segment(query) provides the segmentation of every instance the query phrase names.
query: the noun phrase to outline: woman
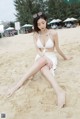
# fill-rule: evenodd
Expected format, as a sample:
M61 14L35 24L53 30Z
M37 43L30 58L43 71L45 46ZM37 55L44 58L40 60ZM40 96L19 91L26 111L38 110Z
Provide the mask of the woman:
M54 48L56 48L57 52L62 56L64 60L67 60L68 59L63 53L60 49L59 47L58 40L58 36L56 32L54 30L50 29L47 28L47 19L45 15L41 12L38 13L34 15L33 16L34 33L34 42L37 52L37 56L36 56L34 64L32 66L25 75L14 87L9 90L8 94L11 95L19 88L23 85L24 82L33 76L39 71L41 71L41 72L51 84L55 91L57 96L57 103L59 107L63 107L65 103L65 91L59 86L54 77L54 71L56 68L57 63L57 59L55 54L54 52Z

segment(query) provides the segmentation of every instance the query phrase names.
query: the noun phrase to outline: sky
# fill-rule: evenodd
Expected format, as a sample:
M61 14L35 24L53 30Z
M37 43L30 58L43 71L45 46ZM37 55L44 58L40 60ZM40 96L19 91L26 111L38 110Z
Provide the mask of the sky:
M15 21L16 19L15 15L13 15L17 13L16 12L14 4L14 0L0 0L0 21Z

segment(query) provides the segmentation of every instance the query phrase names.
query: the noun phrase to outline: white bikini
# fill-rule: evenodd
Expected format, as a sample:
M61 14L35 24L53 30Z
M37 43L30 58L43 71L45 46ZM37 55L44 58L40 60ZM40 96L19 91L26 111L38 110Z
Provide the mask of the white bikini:
M40 37L40 33L39 35L36 43L37 47L43 49L43 51L44 55L50 59L53 63L53 66L50 70L52 73L54 77L54 71L56 68L57 62L57 58L54 52L48 52L47 49L55 47L54 46L54 41L53 43L48 33L48 39L44 47L43 44L41 42ZM38 53L35 59L36 62L40 57L41 57Z
M38 37L37 43L37 47L40 48L44 48L45 49L49 48L53 48L53 44L54 45L51 39L49 38L46 43L45 46L43 46L40 40L40 37Z

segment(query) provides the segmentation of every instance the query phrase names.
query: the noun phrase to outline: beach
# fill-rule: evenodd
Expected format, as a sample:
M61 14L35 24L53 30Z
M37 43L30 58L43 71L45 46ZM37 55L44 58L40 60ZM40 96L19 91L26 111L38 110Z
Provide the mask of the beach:
M21 34L11 37L1 38L0 41L0 115L4 113L6 115L5 119L80 119L80 26L79 26L75 28L64 29L60 29L56 30L58 34L60 48L64 53L67 56L73 58L70 60L63 60L61 56L55 51L58 58L58 64L57 68L55 72L55 77L59 85L65 90L66 94L66 103L65 107L60 109L57 105L57 98L54 90L51 85L41 73L39 71L34 77L34 78L25 83L25 84L10 97L6 96L8 89L14 85L14 84L20 80L32 65L34 61L36 55L36 51L33 40L33 33L25 34Z

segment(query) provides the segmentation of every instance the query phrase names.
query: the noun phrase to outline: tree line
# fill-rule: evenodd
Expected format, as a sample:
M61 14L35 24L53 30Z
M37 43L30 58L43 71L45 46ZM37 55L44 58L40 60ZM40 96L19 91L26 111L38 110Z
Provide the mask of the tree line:
M32 25L32 21L33 17L32 19L33 14L40 12L40 11L45 13L46 14L48 18L48 22L52 20L53 19L59 19L64 20L69 17L73 17L79 19L80 19L80 0L14 0L15 10L16 8L16 13L15 15L17 19L17 21L20 21L21 25L24 25L26 23L31 23Z

